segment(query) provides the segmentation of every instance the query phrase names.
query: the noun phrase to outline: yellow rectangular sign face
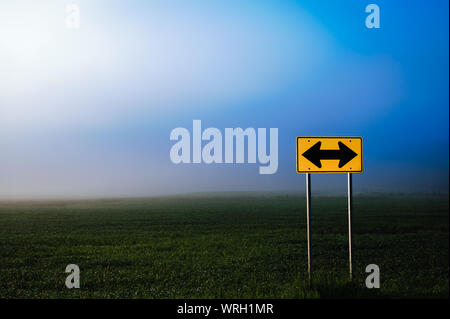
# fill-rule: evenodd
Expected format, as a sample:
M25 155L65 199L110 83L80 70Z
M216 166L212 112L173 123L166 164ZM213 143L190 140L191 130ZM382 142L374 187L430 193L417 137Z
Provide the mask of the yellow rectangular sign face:
M297 173L343 173L347 172L354 173L362 173L362 137L297 137Z

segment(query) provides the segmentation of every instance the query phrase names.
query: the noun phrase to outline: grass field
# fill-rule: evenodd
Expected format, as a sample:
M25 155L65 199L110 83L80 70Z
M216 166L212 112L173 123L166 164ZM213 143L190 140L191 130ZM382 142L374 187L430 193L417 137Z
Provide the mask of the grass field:
M304 198L279 194L211 194L191 196L112 200L39 202L4 202L0 204L0 298L361 298L449 297L449 215L448 196L402 195L356 196L354 206L354 281L348 281L346 199L342 197L313 197L312 231L313 285L308 287L306 264L305 205ZM81 288L69 290L65 286L65 267L73 262L81 268ZM377 263L381 272L381 289L367 289L365 285L365 266Z

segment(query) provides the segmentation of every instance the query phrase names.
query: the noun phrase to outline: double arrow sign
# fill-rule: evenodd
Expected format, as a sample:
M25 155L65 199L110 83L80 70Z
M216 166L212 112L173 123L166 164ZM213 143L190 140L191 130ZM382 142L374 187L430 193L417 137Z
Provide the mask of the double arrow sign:
M352 279L352 180L352 173L362 173L362 137L297 137L297 173L305 173L306 179L307 242L308 266L309 279L311 280L311 237L310 232L311 198L311 173L347 173L348 183L348 207L349 259L349 269L350 279Z
M362 172L362 138L358 137L297 137L297 173L327 173Z

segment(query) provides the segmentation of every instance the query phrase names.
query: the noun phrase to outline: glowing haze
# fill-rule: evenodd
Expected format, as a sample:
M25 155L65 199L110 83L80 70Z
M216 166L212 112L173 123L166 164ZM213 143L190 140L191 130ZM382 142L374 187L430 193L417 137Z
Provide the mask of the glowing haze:
M295 137L299 135L364 136L364 174L355 177L355 191L448 191L448 2L377 1L382 11L381 30L367 29L364 24L366 14L364 5L354 1L257 1L253 2L233 1L18 1L0 2L0 199L31 198L141 196L202 191L254 190L259 191L302 191L305 180L295 172ZM279 149L278 172L272 175L259 175L253 166L246 164L214 165L176 165L170 160L169 153L173 143L168 136L175 127L191 128L193 119L199 119L205 127L278 128ZM345 189L344 176L326 176L314 177L313 186L320 190L336 193ZM80 7L80 29L66 29L66 8L70 2Z

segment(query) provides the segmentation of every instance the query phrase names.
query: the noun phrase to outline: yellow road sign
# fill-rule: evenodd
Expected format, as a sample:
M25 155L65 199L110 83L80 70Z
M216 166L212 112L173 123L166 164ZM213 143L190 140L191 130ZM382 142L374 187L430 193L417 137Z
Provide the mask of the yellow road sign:
M345 172L358 173L362 172L362 137L297 137L297 173L343 173Z

